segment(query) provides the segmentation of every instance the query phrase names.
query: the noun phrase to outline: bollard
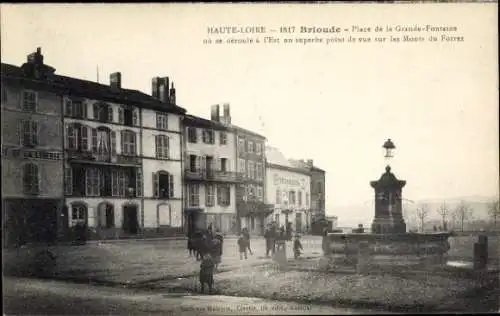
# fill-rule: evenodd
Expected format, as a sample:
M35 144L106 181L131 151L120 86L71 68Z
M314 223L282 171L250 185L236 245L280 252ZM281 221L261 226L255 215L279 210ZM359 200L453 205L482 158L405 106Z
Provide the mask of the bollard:
M485 269L487 265L488 259L488 237L485 235L482 235L478 236L478 240L479 241L474 244L474 269L479 270Z

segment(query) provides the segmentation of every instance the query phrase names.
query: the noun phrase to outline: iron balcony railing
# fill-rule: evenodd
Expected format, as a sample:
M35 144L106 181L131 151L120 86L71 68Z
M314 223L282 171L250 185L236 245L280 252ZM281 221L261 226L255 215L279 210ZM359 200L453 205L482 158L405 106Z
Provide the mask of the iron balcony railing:
M70 150L66 150L66 156L69 160L85 162L99 162L130 165L140 165L141 161L140 157L136 156L123 155L110 153L94 152L90 151Z
M202 169L204 168L194 169L189 168L185 170L185 178L188 180L200 180L228 182L232 182L237 181L240 179L238 172L227 171L223 171L210 169Z

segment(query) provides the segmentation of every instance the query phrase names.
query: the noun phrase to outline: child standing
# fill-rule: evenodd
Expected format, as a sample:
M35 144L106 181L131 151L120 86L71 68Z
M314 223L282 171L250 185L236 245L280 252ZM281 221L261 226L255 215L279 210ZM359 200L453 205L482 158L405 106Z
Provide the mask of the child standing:
M297 235L295 237L293 249L294 253L294 258L296 259L300 256L301 252L303 249L302 245L300 241L300 237L301 236Z
M199 278L201 287L201 291L204 292L204 287L206 283L209 287L209 291L211 294L214 281L213 275L214 273L215 264L213 259L209 252L203 258L200 267L200 274Z
M240 260L244 259L243 258L243 253L246 260L247 258L247 241L243 234L240 234L239 238L238 239L238 243L240 256Z

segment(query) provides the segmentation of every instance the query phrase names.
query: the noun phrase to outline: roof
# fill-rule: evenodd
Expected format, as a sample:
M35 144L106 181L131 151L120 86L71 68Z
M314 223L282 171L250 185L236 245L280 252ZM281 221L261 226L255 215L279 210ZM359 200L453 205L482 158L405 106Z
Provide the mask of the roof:
M119 89L112 88L111 86L85 80L64 76L54 74L44 79L39 79L26 75L22 68L14 65L3 63L1 65L1 73L2 81L4 80L38 88L50 90L56 92L62 92L71 95L90 98L105 101L138 106L155 110L179 114L183 114L187 111L183 108L173 104L163 102L149 95L137 90L127 89L123 88Z
M256 137L263 138L261 139L266 140L266 137L264 136L249 130L243 128L235 125L231 125L231 127L235 129L238 133L239 132L251 135Z
M227 126L221 123L206 119L192 115L185 115L184 120L184 122L183 120L185 126L192 126L201 127L219 130L230 130L230 127Z
M279 149L274 147L268 146L266 146L266 157L268 164L277 165L288 167L294 167L290 162Z

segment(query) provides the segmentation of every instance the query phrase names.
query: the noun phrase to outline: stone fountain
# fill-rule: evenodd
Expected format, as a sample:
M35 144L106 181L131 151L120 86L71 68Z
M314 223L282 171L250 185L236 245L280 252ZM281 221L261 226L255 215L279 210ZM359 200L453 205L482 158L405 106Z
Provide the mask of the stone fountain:
M327 236L330 247L320 265L325 265L327 261L331 269L340 262L350 264L357 263L358 267L390 266L389 268L396 266L417 266L441 265L445 263L445 256L450 247L448 241L449 233L406 233L406 225L402 213L402 190L407 181L397 179L388 164L378 181L369 182L375 193L375 214L372 225L371 233L332 233ZM395 147L390 139L382 146L386 151L386 158L392 158L392 151Z

